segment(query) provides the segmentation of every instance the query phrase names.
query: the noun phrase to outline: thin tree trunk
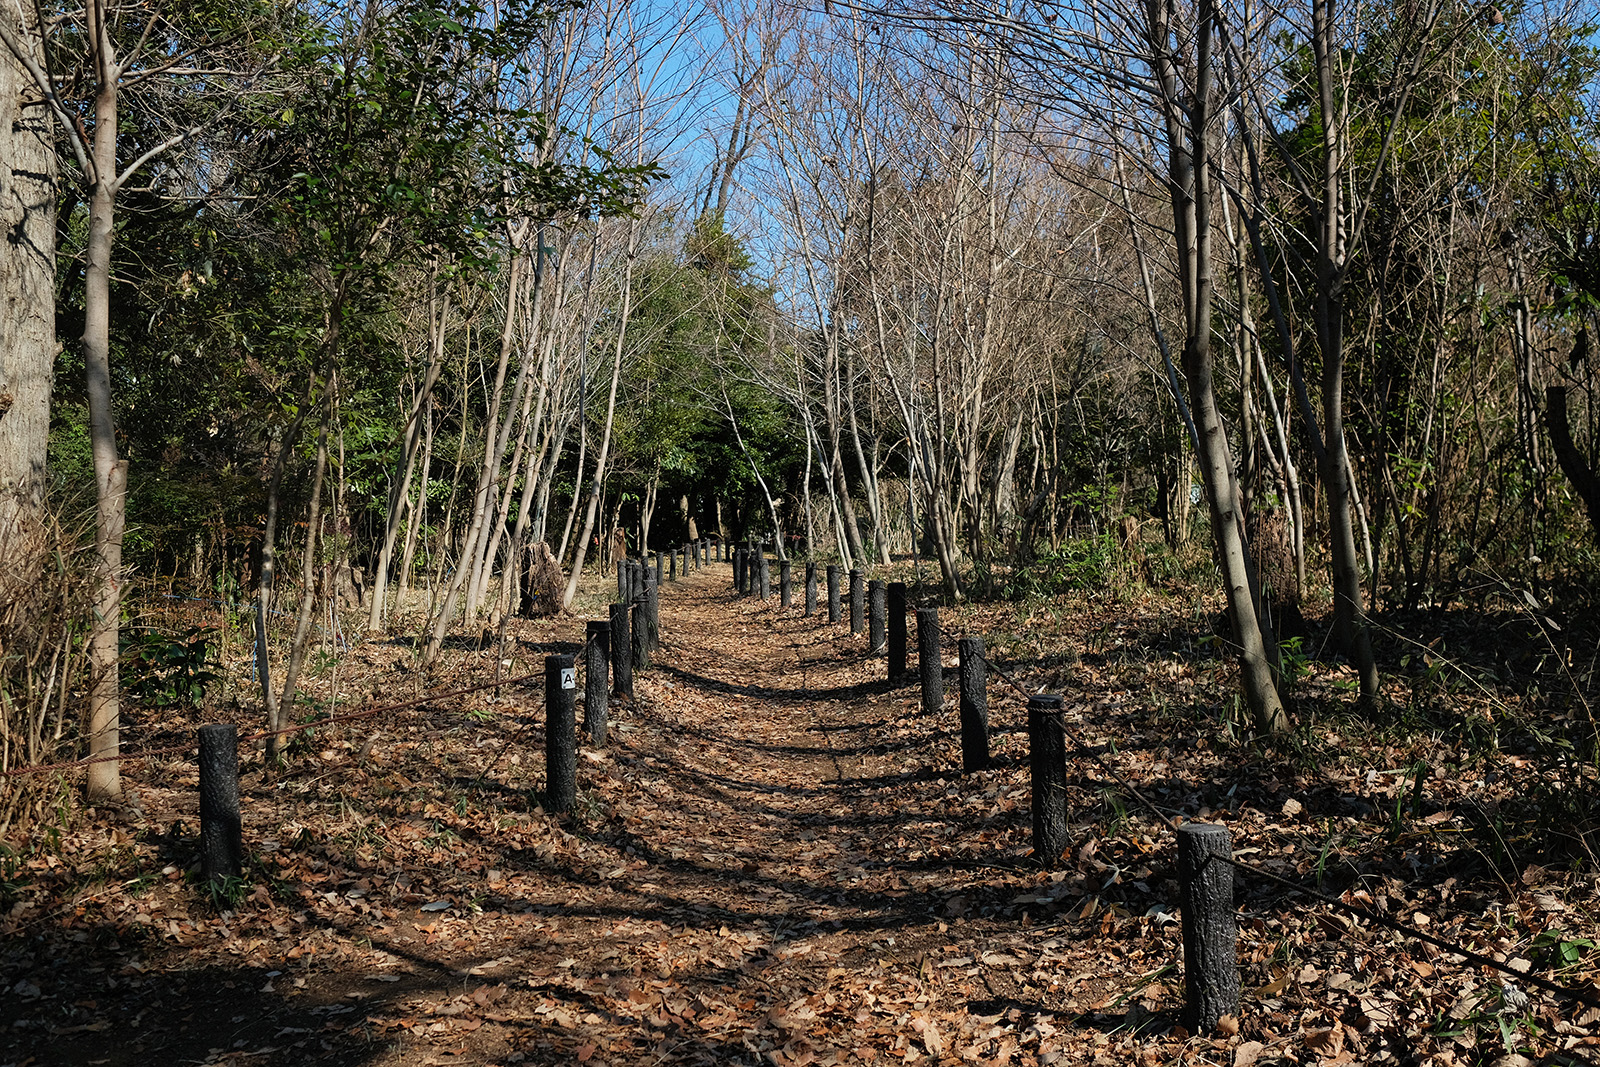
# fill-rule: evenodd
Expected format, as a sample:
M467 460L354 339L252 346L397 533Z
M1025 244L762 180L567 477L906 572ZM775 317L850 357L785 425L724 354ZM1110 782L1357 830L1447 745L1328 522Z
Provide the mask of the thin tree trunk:
M396 608L401 607L410 584L418 535L425 522L429 504L428 489L431 479L431 466L434 438L433 404L431 398L424 409L423 419L424 427L423 442L419 461L420 477L415 504L409 507L406 533L397 580Z
M119 643L122 544L125 527L127 464L118 458L111 395L109 326L111 259L114 230L119 70L102 2L89 0L86 11L98 81L93 137L93 170L85 277L85 315L82 342L86 370L92 456L97 490L95 603L90 635L89 756L98 758L118 755L120 718ZM89 766L87 791L91 801L116 799L121 792L119 763L105 762Z
M1211 347L1213 282L1211 250L1210 121L1213 11L1211 0L1202 0L1195 18L1195 69L1192 90L1185 86L1166 46L1175 21L1174 0L1149 4L1149 40L1156 45L1155 71L1162 88L1168 148L1168 180L1179 259L1186 333L1182 361L1199 440L1198 454L1211 511L1212 529L1239 652L1242 684L1257 729L1264 733L1282 732L1289 724L1277 688L1278 665L1276 644L1258 609L1259 591L1246 545L1233 457L1216 401Z
M419 438L422 432L421 415L431 401L432 393L443 366L444 342L450 303L448 294L437 297L436 270L430 281L429 319L430 335L430 357L422 385L412 402L410 414L401 435L401 453L396 463L397 477L391 482L384 538L372 579L367 628L373 631L382 629L386 591L393 549L403 519L409 508L410 492ZM439 306L438 315L434 314L432 306L437 298Z
M1328 499L1330 548L1336 628L1360 678L1360 699L1368 704L1376 698L1379 678L1367 620L1352 517L1355 489L1346 450L1342 399L1344 358L1343 323L1344 252L1346 219L1342 204L1343 147L1341 143L1342 115L1336 110L1332 0L1313 0L1313 42L1324 127L1322 210L1317 267L1316 325L1322 358L1322 415L1324 444L1320 474Z
M621 289L621 300L605 420L601 443L597 453L589 498L582 530L573 550L573 563L563 595L561 609L567 611L576 594L589 544L594 532L606 469L628 325L632 310L632 284L640 237L640 224L636 221L631 225Z
M329 381L320 417L301 571L302 587L294 633L277 707L286 711L293 708L299 676L303 667L317 594L316 565L322 525L321 497L325 482L328 456L328 439L333 414L337 380L333 378ZM278 738L268 738L269 760L276 757ZM281 722L272 729L282 729L287 723Z
M314 380L313 374L301 399L298 413L281 438L271 468L266 500L266 513L261 549L261 563L255 616L256 666L269 733L283 727L277 690L272 685L267 627L274 589L276 565L275 540L280 507L283 475L310 410L309 406ZM268 736L265 747L267 763L275 762L279 749L278 737Z

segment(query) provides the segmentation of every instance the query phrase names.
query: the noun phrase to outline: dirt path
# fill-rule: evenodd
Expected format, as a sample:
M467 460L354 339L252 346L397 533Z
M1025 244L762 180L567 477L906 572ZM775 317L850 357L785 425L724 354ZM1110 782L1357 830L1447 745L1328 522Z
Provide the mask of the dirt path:
M1124 914L1081 907L1083 877L1048 876L1028 866L1020 710L994 693L996 769L959 781L953 707L939 723L922 717L914 685L892 690L849 628L733 595L724 565L667 586L662 601L663 648L637 682L638 706L613 709L612 744L581 754L579 812L558 822L530 805L542 778L542 718L535 693L494 707L426 707L358 754L354 737L321 753L322 766L280 779L246 776L247 828L266 876L236 909L206 912L172 865L129 905L94 900L23 929L6 954L4 982L20 992L0 1022L0 1055L15 1063L318 1062L383 1065L554 1063L864 1063L926 1059L1057 1062L1064 1040L1088 1048L1109 1039L1093 1027L1063 1034L1065 1015L1101 1006L1176 951L1170 937L1118 948L1115 963L1090 969L1069 964L1086 934L1137 935ZM133 835L128 849L181 857L189 782L179 779L145 792L149 823L174 831ZM568 620L521 642L574 640L583 624Z

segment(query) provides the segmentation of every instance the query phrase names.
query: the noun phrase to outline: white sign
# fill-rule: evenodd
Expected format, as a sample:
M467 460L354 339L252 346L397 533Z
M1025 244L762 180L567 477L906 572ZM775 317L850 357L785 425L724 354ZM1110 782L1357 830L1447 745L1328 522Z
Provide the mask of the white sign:
M561 671L561 688L569 690L576 688L576 667L564 668Z

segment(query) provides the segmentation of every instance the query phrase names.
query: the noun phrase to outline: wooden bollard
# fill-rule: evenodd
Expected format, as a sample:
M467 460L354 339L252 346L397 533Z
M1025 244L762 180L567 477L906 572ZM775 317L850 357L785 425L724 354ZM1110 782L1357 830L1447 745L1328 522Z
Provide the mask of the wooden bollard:
M546 750L547 773L545 803L548 812L559 814L571 811L576 799L576 656L570 653L546 656L545 661Z
M782 559L780 563L780 578L779 582L780 594L780 608L789 609L792 605L792 592L791 588L792 564L788 559Z
M860 635L865 627L865 594L864 575L860 569L854 567L849 573L849 585L851 624L851 635Z
M733 583L736 591L742 595L744 590L745 553L743 547L737 547L733 550L732 557Z
M828 565L826 571L828 606L828 623L838 623L841 618L841 612L839 570L839 565Z
M243 852L238 780L237 727L233 724L210 724L198 728L201 868L202 878L213 884L241 876Z
M617 596L619 601L627 601L630 597L628 572L627 574L628 561L624 558L616 560L616 574Z
M653 653L659 650L661 637L659 615L659 586L654 580L648 579L645 584L644 596L647 612L647 636L649 651Z
M803 602L803 617L809 617L815 613L817 609L818 584L817 579L817 563L808 560L805 567Z
M918 607L916 611L920 678L923 711L931 717L936 717L941 713L943 704L942 657L940 645L941 635L937 607Z
M635 671L641 671L648 668L650 660L648 604L644 597L640 596L633 601L631 607L631 650L632 666Z
M763 545L759 551L757 567L759 587L759 597L764 601L770 598L771 592L769 562Z
M654 575L655 581L659 584L664 578L664 563L662 550L657 549L654 554Z
M607 721L609 705L608 670L611 627L609 620L589 620L586 627L585 664L585 703L584 726L591 744L603 748L607 739Z
M1063 851L1069 846L1066 801L1066 748L1061 695L1042 694L1030 696L1027 709L1030 747L1031 795L1034 853L1039 862L1047 867L1054 867Z
M904 582L890 582L887 587L887 646L888 652L887 677L891 683L900 683L907 673L907 588Z
M673 547L667 551L667 581L676 582L678 575L678 566L679 548Z
M958 640L959 709L964 775L984 770L989 764L988 714L987 703L987 665L984 655L984 643L981 637L963 637Z
M1237 964L1237 934L1234 901L1234 871L1231 865L1231 838L1225 826L1190 821L1178 829L1178 876L1182 898L1181 911L1186 997L1185 1023L1196 1036L1213 1034L1222 1015L1238 1015L1241 984Z
M887 601L885 583L880 580L872 580L867 583L869 654L875 656L885 652L886 634Z
M632 700L634 696L632 673L632 653L631 608L628 602L610 605L611 638L610 657L614 694Z

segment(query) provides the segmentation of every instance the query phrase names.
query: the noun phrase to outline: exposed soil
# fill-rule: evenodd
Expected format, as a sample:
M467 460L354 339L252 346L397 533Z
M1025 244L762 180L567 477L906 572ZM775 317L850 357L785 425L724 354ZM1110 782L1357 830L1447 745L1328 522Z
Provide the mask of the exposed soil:
M1126 606L1060 620L1030 652L1029 620L970 612L945 630L1010 628L1000 651L1026 685L1068 692L1072 730L1086 747L1068 757L1074 847L1046 869L1031 855L1025 711L1018 693L991 676L992 768L961 777L953 650L945 657L948 703L938 717L922 713L915 676L897 688L850 629L732 594L723 565L663 587L661 652L637 680L637 704L612 707L610 743L581 750L577 813L554 819L538 806L543 777L542 688L532 683L427 703L317 733L293 746L288 769L267 774L254 754L242 781L248 870L235 902L212 903L192 878L198 806L194 760L178 757L129 766L137 808L21 841L4 879L0 1064L469 1064L1146 1063L1397 1062L1590 1062L1598 1011L1504 984L1505 976L1246 877L1238 884L1243 1010L1215 1034L1185 1032L1172 829L1118 783L1123 775L1167 814L1226 822L1239 858L1599 996L1593 940L1600 937L1594 880L1533 866L1512 874L1482 854L1483 815L1514 793L1515 757L1491 766L1442 733L1419 768L1415 749L1349 748L1331 726L1311 727L1299 758L1227 744L1202 689L1225 689L1226 666L1182 640L1152 652L1152 636L1173 620L1132 618ZM449 678L408 675L393 644L357 646L342 668L379 703L484 680L496 667L493 655L461 649ZM582 641L581 618L515 622L500 667L506 678L536 673L543 653ZM136 729L130 751L181 739L189 723Z

